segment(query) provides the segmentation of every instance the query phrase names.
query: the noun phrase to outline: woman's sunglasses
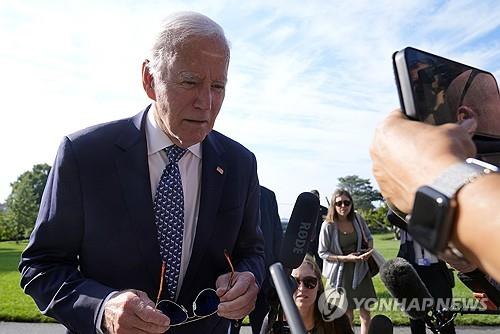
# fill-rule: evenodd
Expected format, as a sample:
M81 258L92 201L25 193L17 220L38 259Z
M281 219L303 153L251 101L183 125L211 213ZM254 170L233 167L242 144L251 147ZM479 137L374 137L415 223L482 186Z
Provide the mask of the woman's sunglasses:
M294 277L295 280L297 284L298 287L299 285L300 287L301 281L305 288L309 289L313 289L317 286L318 282L318 280L316 277L308 276L303 278Z
M162 264L160 286L158 293L156 307L159 310L170 318L170 326L176 326L203 319L217 313L218 307L220 303L220 300L215 290L210 288L205 289L199 292L193 303L193 316L190 317L185 307L167 299L163 300L159 300L160 296L161 296L166 267L166 263L163 260ZM231 273L227 290L229 290L232 286L234 275L234 268L228 251L224 249L224 254L228 262L231 269Z
M351 201L347 200L342 200L340 201L336 201L335 204L337 207L341 207L342 205L342 204L347 207L351 205Z

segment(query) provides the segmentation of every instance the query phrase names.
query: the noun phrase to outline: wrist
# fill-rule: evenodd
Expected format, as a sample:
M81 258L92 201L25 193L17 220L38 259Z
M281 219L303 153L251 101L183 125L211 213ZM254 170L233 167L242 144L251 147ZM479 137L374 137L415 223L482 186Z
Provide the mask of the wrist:
M329 258L330 261L335 262L341 262L340 256L336 255L331 255Z
M433 161L433 163L426 166L419 171L419 177L413 179L413 183L411 183L410 190L411 195L410 208L411 209L413 202L414 204L415 195L418 189L423 186L432 184L437 179L444 173L447 169L456 164L463 163L465 159L460 159L453 155L442 157L438 160Z
M498 197L492 195L488 196L487 194L495 194L500 187L500 175L495 173L478 178L475 182L465 185L457 195L457 210L455 223L451 236L451 240L464 255L469 259L478 260L472 253L478 254L476 250L484 247L485 236L491 235L491 231L496 231L498 228L498 220L495 216L495 212L498 205ZM472 199L478 203L475 205L465 205ZM480 218L483 212L486 219L480 219ZM481 221L478 225L478 216Z
M469 159L452 165L447 168L434 181L431 185L425 186L418 189L409 222L408 230L415 240L419 242L422 246L435 254L438 254L444 251L450 241L453 242L453 234L456 227L456 222L460 220L460 213L458 203L462 197L462 204L474 197L479 203L484 198L483 183L489 174L493 174L498 169L494 166L475 159ZM463 195L467 190L479 188L483 194L475 194L478 196ZM475 221L473 213L469 218L471 222ZM481 206L473 205L474 209L476 210ZM466 206L470 208L470 204Z

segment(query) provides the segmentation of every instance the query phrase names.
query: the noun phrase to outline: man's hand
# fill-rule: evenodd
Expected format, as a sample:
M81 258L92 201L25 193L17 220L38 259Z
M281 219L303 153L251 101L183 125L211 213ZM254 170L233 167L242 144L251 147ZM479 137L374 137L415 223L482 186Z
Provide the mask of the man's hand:
M155 303L148 298L147 293L137 290L125 290L115 295L106 302L103 318L103 324L102 328L105 333L117 334L136 333L163 333L169 329L170 320L166 315L155 309Z
M395 110L386 118L376 130L370 150L371 157L373 162L373 172L384 198L389 201L402 211L407 213L411 211L416 191L420 186L432 183L439 174L447 167L457 162L463 162L466 158L475 156L475 146L471 139L471 134L475 129L477 124L475 120L471 118L463 121L459 124L446 124L438 126L434 126L419 122L406 119L400 110Z
M254 276L252 272L235 272L232 282L232 286L227 290L230 277L230 273L219 276L216 282L217 292L221 302L218 308L218 315L228 319L241 319L250 313L254 309L257 296L259 289Z

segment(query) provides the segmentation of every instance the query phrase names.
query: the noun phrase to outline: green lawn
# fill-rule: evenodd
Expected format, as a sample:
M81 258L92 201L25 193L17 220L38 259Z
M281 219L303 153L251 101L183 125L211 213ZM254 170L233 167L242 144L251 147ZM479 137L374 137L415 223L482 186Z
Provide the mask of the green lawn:
M19 286L19 282L20 276L17 269L21 251L25 248L27 242L22 242L18 244L14 242L0 242L0 321L48 322L53 320L40 314L31 298L25 295ZM388 259L396 256L399 245L399 241L393 240L392 234L383 234L381 235L375 235L375 247ZM462 316L458 315L455 323L462 325L500 325L500 317L497 315L470 315ZM380 312L390 317L395 324L400 325L408 323L407 317L400 311L394 312ZM454 297L472 297L471 292L456 278L456 286L454 290ZM374 277L374 284L378 297L391 297L380 280L379 276Z
M44 316L40 313L32 299L23 292L19 285L20 275L17 268L19 263L20 255L22 251L26 246L26 242L21 242L18 244L12 241L0 242L0 321L40 322L49 322L54 320Z
M394 240L393 234L378 234L374 236L374 242L375 248L383 254L387 260L396 256L399 248L399 241ZM496 315L458 315L455 322L460 325L500 325L500 316ZM454 297L458 297L473 298L470 290L457 278L455 272L455 281L456 285L453 291ZM374 312L374 314L381 313L389 317L393 322L395 324L399 325L408 324L408 319L403 312L397 311L395 312ZM390 295L383 284L380 279L380 275L377 275L373 280L376 292L378 297L390 298Z

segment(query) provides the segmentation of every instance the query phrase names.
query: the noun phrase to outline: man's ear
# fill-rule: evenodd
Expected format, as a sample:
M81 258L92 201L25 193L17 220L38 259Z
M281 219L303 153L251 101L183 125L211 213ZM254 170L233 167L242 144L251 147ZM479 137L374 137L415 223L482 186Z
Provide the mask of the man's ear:
M153 100L156 101L156 93L154 87L154 79L152 74L150 73L148 63L149 65L149 60L145 60L142 65L142 81L143 87L148 97Z
M460 123L466 119L473 118L477 121L478 121L478 117L476 112L471 108L467 106L460 106L457 111L457 123Z

